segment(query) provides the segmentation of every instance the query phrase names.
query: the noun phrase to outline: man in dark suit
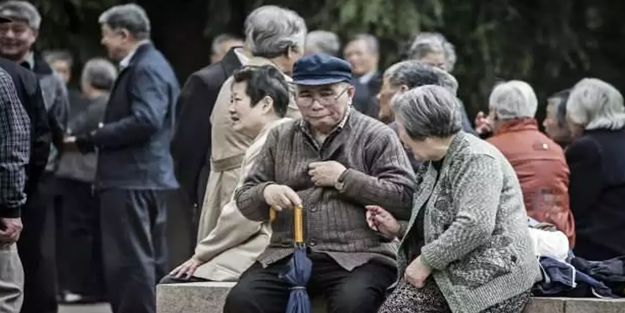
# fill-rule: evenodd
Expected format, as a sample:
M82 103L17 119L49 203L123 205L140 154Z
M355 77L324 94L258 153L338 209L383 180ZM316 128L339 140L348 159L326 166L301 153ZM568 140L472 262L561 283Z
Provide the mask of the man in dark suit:
M177 118L177 128L172 141L171 150L175 162L176 176L188 200L192 206L191 218L195 220L194 227L191 233L191 248L195 247L195 239L197 231L197 218L202 205L210 169L211 129L210 116L219 92L224 82L237 69L241 67L241 62L235 51L236 47L231 49L221 61L206 67L192 74L184 85L177 103L177 109L180 113Z
M379 108L377 100L377 94L379 93L382 83L382 77L377 71L379 60L379 44L377 38L369 34L361 34L356 36L346 45L344 53L346 59L350 64L353 70L354 76L351 82L355 89L355 94L352 101L355 109L364 114L377 119Z
M67 139L68 145L76 147L83 153L98 150L98 163L95 183L99 199L104 268L108 289L108 296L114 313L152 313L156 312L155 285L166 272L166 204L172 190L178 188L173 169L173 162L169 149L174 127L175 102L179 94L179 87L174 73L169 63L150 41L150 22L144 9L135 4L113 6L101 15L102 43L107 49L111 58L120 61L121 70L110 96L102 127L85 135Z

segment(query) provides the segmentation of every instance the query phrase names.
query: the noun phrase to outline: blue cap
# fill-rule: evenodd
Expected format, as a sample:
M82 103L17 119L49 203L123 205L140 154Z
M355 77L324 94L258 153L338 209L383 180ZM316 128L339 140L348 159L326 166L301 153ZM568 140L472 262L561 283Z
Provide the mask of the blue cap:
M313 86L327 85L342 82L350 82L352 78L352 71L349 63L339 58L324 54L314 54L303 57L294 64L293 80L296 85Z

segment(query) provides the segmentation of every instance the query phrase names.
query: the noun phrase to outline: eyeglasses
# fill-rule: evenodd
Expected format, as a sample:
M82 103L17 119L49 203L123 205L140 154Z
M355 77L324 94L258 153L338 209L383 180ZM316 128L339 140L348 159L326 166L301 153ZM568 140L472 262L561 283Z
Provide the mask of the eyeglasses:
M334 93L330 93L324 94L319 95L310 93L305 96L297 95L297 103L298 105L307 107L312 105L316 100L321 106L327 106L333 104L337 100L344 94L346 93L351 86L348 86L342 90L339 94L335 96Z

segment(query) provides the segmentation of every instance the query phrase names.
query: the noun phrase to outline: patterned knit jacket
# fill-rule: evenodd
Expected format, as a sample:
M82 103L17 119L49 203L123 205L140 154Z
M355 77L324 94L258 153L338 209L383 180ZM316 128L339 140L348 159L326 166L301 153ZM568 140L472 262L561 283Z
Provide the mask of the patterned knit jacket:
M533 255L521 190L514 170L501 153L492 145L476 137L460 132L455 136L444 160L438 181L436 169L431 165L424 165L418 175L419 184L413 205L414 209L405 233L410 234L419 210L425 207L424 224L425 244L421 250L421 260L433 269L433 277L453 312L464 312L475 313L529 290L540 277L539 265ZM406 241L414 239L404 237L401 243L398 264L401 277L410 261L405 258L412 254Z

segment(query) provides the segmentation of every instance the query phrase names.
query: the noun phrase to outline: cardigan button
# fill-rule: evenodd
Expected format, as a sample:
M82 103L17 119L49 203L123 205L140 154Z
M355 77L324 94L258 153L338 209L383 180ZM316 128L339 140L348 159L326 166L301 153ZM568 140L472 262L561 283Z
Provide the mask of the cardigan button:
M309 240L309 245L311 246L315 246L316 245L316 241L314 240Z
M316 206L310 206L309 209L311 212L316 212L318 210Z

